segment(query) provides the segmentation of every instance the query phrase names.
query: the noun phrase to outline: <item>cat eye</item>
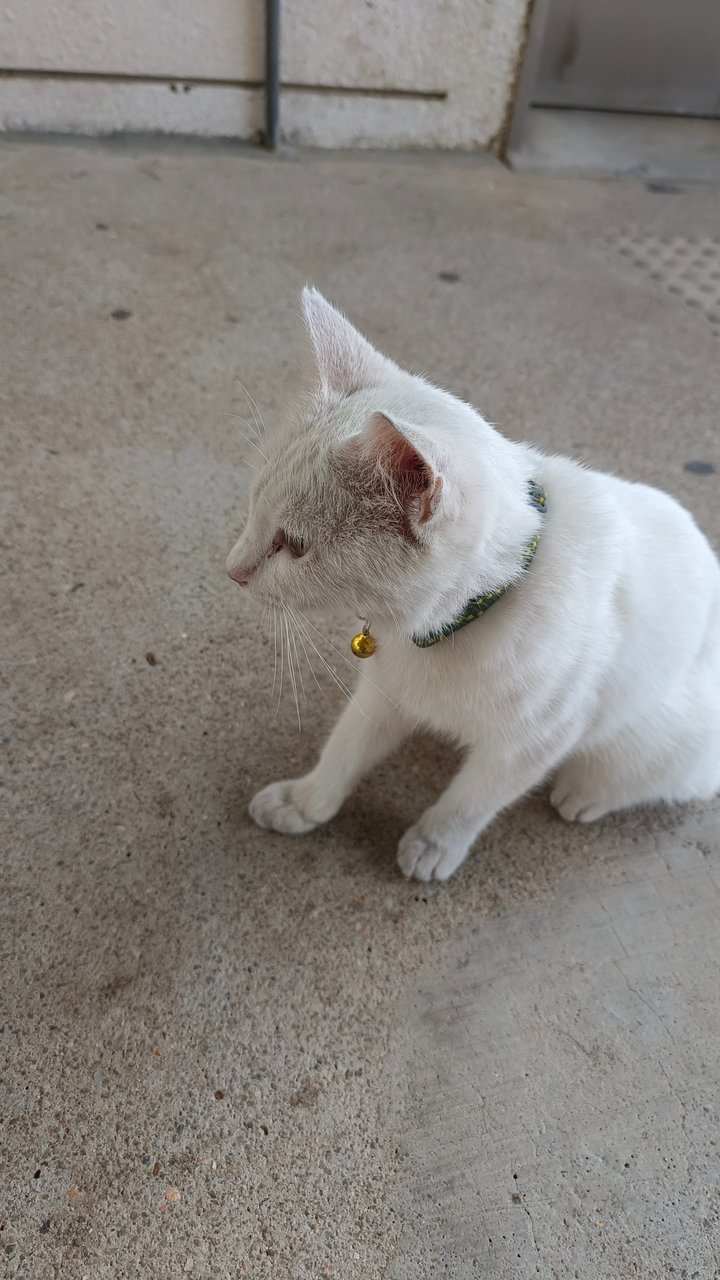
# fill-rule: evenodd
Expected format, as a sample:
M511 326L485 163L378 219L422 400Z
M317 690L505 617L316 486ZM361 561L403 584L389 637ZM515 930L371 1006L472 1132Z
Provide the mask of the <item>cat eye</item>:
M305 553L306 548L304 537L300 535L296 537L291 536L284 529L279 529L273 538L272 547L273 553L279 551L286 546L296 558L301 558Z
M302 536L294 538L287 535L287 544L292 553L298 558L302 557L305 552L305 542Z

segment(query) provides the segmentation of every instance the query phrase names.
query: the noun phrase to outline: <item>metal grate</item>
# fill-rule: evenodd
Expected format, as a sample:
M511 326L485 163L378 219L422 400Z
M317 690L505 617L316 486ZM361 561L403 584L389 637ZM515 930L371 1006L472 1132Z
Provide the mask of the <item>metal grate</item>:
M701 237L653 237L638 233L624 233L613 239L612 246L636 267L647 272L652 279L662 285L666 290L682 299L686 305L699 311L715 326L720 326L720 239Z

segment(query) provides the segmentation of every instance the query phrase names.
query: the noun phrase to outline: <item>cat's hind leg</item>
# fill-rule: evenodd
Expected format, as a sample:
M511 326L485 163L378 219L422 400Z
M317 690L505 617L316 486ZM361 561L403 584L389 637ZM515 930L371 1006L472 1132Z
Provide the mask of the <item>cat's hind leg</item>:
M610 742L585 752L574 753L561 766L550 795L551 804L566 821L593 822L614 811L657 802L681 802L710 799L720 788L720 728L709 719L705 708L705 716L673 725L666 720L626 729Z
M628 779L621 767L615 768L611 758L604 750L572 755L560 768L550 794L551 804L565 821L590 823L617 809L641 803L639 792L641 788L628 786Z

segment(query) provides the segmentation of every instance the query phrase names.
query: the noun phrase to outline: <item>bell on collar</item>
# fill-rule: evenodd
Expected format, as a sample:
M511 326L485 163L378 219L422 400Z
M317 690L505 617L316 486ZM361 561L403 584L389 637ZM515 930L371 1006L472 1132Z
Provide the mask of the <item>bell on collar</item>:
M376 651L377 646L375 638L371 635L366 625L360 633L352 638L351 644L351 648L354 655L359 658L367 658L372 656Z

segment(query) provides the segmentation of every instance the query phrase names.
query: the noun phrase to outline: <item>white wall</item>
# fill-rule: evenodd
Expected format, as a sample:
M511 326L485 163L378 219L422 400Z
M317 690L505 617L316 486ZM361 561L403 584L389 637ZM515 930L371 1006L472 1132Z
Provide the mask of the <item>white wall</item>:
M0 75L0 129L66 131L86 134L145 130L255 138L263 123L263 0L0 0L0 69L11 74ZM287 0L282 7L282 133L288 141L315 146L426 146L469 147L491 145L503 127L513 87L528 0Z

